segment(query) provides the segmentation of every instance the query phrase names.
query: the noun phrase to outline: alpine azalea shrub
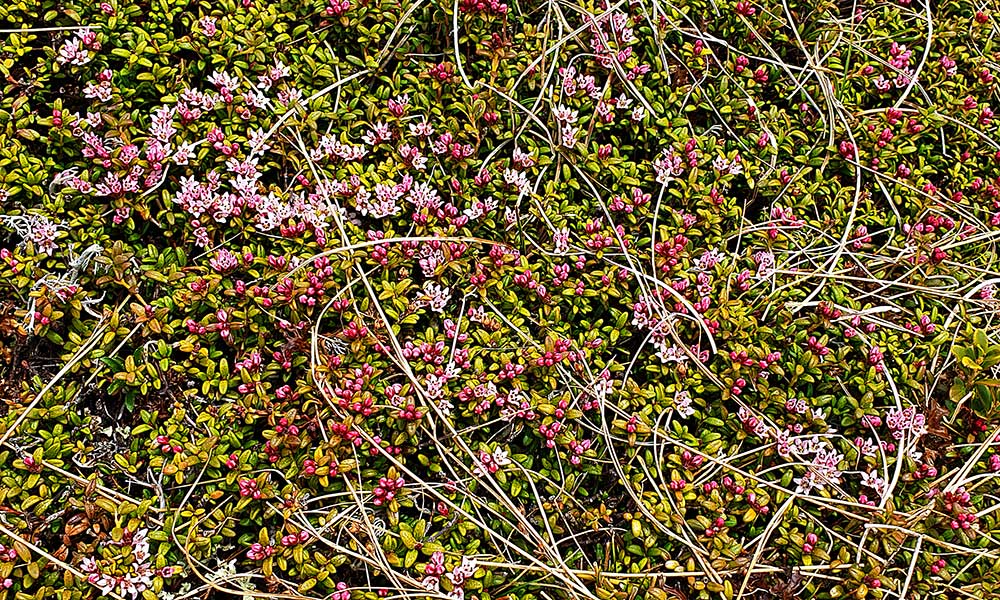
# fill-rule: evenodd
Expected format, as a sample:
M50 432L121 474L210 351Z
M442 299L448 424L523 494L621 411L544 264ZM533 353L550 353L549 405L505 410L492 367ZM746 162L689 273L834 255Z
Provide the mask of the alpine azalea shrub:
M382 598L859 598L986 597L1000 589L996 554L1000 338L994 323L1000 188L993 20L989 7L967 2L687 2L682 7L647 3L358 2L40 3L0 8L9 26L1 44L0 213L0 494L0 599L284 595L338 600Z

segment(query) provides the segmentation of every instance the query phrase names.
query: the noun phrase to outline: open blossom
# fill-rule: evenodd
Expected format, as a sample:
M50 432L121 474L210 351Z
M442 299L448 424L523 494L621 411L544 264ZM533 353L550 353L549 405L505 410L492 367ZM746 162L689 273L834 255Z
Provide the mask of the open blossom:
M59 228L58 224L44 216L35 214L12 216L0 214L0 223L14 230L25 242L29 241L34 244L36 252L43 252L50 257L57 247L55 240Z
M183 166L188 164L190 160L194 158L194 153L195 145L188 142L184 142L179 145L172 158L172 159L175 164Z
M88 82L84 88L83 92L85 97L89 99L95 99L101 102L108 102L112 99L113 89L109 77L100 79L96 82Z
M293 86L283 89L282 89L277 93L276 98L279 103L280 104L285 107L289 106L298 102L302 99L303 95L299 89Z
M487 473L494 474L502 467L511 464L508 454L503 448L498 447L491 453L480 451L477 463L473 468L473 474L478 477L482 477Z
M505 182L519 191L519 192L524 193L530 186L526 173L514 169L508 168L505 169L503 174Z
M392 139L392 130L386 123L379 121L362 137L363 141L369 145L374 146Z
M407 197L407 201L414 205L418 209L424 209L435 210L441 206L442 200L437 190L432 187L429 183L423 182L419 182L412 186Z
M512 162L520 168L523 169L531 168L535 164L535 160L530 154L523 151L519 148L514 148L512 156Z
M678 414L683 418L689 417L695 413L694 409L692 406L692 399L689 392L685 390L680 390L675 393L674 400L674 407Z
M142 529L132 532L125 528L120 541L108 541L105 545L131 547L132 563L118 566L111 572L105 572L107 563L92 556L83 558L79 567L87 577L87 582L99 589L103 595L109 595L117 588L119 596L126 596L134 600L153 586L152 576L171 577L177 570L172 567L154 568L149 564L150 552L147 529ZM124 574L120 574L123 565L128 571Z
M942 56L939 60L940 65L944 69L947 76L953 76L957 74L957 63L952 59L948 56Z
M89 51L99 51L102 45L97 40L96 33L88 29L79 29L72 37L65 40L58 53L57 60L60 64L69 64L77 66L81 66L89 63L92 59Z
M888 413L886 417L886 423L892 433L893 438L900 441L908 431L914 438L919 438L927 432L925 416L921 413L917 412L915 408L911 406L902 410L893 410Z
M477 569L476 562L473 558L464 555L460 564L454 567L450 573L446 573L444 577L448 578L456 589L461 589L467 580L473 577Z
M563 126L561 132L561 145L570 149L574 148L578 142L577 137L579 134L579 128L572 126Z
M224 102L229 103L233 100L232 95L239 89L239 80L229 74L225 71L215 71L208 79L216 88Z
M662 155L654 161L653 166L656 176L656 181L664 185L668 184L674 179L684 173L684 168L683 157L668 149L663 151Z
M875 471L870 471L861 473L862 485L871 488L880 496L884 494L886 485L885 480L878 475Z
M204 16L198 22L198 27L203 34L210 38L215 36L218 31L215 18L210 16Z
M424 297L417 301L419 305L425 305L430 307L435 312L442 312L451 298L452 294L449 288L441 286L433 281L427 281L423 287Z
M411 134L417 137L430 137L434 135L435 131L434 127L425 120L415 123L410 123L408 127Z
M563 124L573 125L578 121L578 111L570 109L560 104L552 112L554 118L559 122Z
M249 90L244 96L244 100L248 106L254 109L265 110L270 106L270 100L264 93L257 90Z
M569 240L570 234L568 228L564 227L553 233L553 239L555 246L554 254L561 255L565 255L569 250Z
M428 161L427 157L423 155L420 149L409 144L402 144L398 149L399 152L404 161L414 168L415 170L422 171L426 169L426 165Z
M824 443L815 448L815 455L812 461L807 467L806 473L801 477L793 479L797 483L796 492L807 494L813 489L822 490L828 485L841 483L841 472L838 466L845 457ZM799 448L799 454L808 454Z

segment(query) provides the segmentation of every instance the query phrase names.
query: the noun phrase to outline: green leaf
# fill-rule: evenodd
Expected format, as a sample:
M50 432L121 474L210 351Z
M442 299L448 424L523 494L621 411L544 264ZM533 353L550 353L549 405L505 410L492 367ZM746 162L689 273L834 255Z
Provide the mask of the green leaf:
M418 552L415 550L409 550L406 554L404 558L404 568L411 568L415 563L418 557Z
M409 532L405 530L400 530L400 536L402 541L404 545L407 549L411 550L415 548L417 542L413 535Z

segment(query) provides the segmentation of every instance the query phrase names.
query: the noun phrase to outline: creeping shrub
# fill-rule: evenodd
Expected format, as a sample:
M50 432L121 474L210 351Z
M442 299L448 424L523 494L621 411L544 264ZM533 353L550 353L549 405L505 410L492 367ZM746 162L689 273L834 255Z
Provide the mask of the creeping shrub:
M826 1L548 2L354 0L90 3L39 0L1 6L0 102L0 599L169 598L271 595L339 600L383 598L860 598L987 597L999 588L996 472L1000 472L1000 336L995 325L1000 185L994 7L961 0Z

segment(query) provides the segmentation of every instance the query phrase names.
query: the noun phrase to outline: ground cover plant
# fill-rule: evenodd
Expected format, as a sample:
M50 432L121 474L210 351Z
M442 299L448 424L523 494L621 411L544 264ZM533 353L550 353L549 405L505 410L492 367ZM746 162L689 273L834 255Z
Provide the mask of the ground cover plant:
M999 589L1000 333L996 325L1000 215L1000 142L996 135L998 7L990 1L744 1L254 0L101 2L21 0L0 9L0 600L111 598L535 599L858 598L990 597Z

